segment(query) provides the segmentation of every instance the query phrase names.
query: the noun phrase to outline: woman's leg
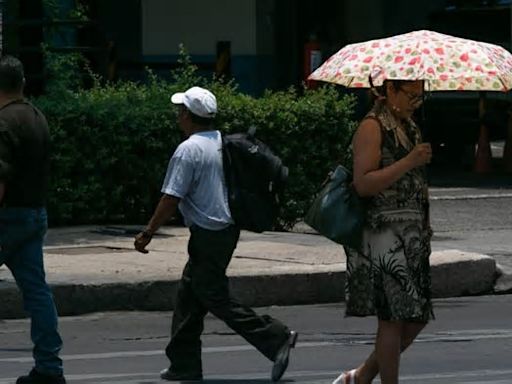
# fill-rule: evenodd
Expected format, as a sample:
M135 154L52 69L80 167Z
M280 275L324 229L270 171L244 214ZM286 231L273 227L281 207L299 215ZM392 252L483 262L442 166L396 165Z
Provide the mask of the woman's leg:
M370 384L379 373L379 367L376 353L374 350L363 364L357 368L356 375L356 380L357 384ZM413 342L416 337L426 325L426 323L407 322L403 324L401 336L401 353L405 351Z
M401 344L401 338L403 326L402 322L385 321L379 320L375 349L381 381L382 384L398 384L398 378Z
M407 322L403 324L402 336L401 341L401 352L405 351L413 342L421 331L422 331L428 323L411 322Z

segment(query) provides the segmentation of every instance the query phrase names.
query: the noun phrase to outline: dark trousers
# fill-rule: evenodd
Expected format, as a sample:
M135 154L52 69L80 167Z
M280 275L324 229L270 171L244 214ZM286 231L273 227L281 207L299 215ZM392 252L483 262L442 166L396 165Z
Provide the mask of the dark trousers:
M231 296L226 271L238 241L240 233L238 229L232 226L220 231L212 231L193 226L190 230L191 234L188 246L189 259L186 265L178 288L177 297L173 319L171 340L166 349L166 353L171 362L171 370L175 372L202 372L201 355L201 342L200 338L204 327L204 318L208 311L225 322L228 326L245 339L269 359L273 361L279 348L284 344L288 337L289 329L277 320L265 315L259 316L251 309L240 304Z

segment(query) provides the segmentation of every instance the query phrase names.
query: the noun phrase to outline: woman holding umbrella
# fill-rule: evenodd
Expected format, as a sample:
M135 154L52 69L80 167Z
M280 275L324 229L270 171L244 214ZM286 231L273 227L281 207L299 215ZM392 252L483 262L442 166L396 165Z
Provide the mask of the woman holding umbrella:
M432 153L430 145L422 142L421 132L410 117L423 101L423 81L386 80L380 90L372 89L376 94L376 100L373 107L360 124L353 139L353 159L354 187L360 196L367 199L367 217L361 244L357 249L345 247L347 258L347 280L346 295L348 316L360 316L377 315L378 325L375 349L358 368L342 373L332 384L369 384L379 373L382 384L397 384L398 378L400 355L412 342L433 316L430 294L430 269L429 264L431 232L428 211L428 190L424 167L431 159Z
M397 384L400 354L406 349L433 316L430 295L430 277L429 262L431 233L428 210L428 190L423 167L430 162L432 154L430 145L422 142L421 133L411 118L414 111L421 105L425 83L430 91L507 91L512 89L512 54L499 46L424 30L369 41L347 45L331 57L309 76L309 80L323 81L342 85L351 88L371 88L376 97L373 108L361 122L353 139L353 167L354 185L358 193L367 200L367 218L361 242L356 248L345 247L347 258L347 283L346 287L347 315L364 316L375 315L379 318L374 352L358 368L342 373L332 384L370 383L380 373L382 384ZM372 79L380 86L377 90L372 83Z

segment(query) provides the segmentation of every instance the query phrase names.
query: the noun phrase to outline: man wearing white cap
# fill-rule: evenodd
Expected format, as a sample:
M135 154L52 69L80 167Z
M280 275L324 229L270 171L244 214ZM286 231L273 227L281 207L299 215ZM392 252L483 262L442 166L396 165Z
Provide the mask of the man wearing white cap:
M145 230L136 236L134 248L143 253L147 253L146 247L157 229L180 210L191 233L188 246L189 259L185 267L178 289L171 333L171 340L166 349L166 353L171 363L170 367L160 373L162 379L171 381L202 380L201 339L205 315L210 312L222 320L274 363L271 378L275 381L280 379L287 367L290 349L295 345L297 334L278 321L268 316L259 316L251 309L242 305L231 297L226 272L239 238L240 230L233 222L229 208L222 161L222 141L220 132L214 128L214 118L217 112L216 97L209 91L199 87L193 87L182 93L175 93L170 100L178 106L178 123L187 138L178 147L170 160L162 190L163 195Z

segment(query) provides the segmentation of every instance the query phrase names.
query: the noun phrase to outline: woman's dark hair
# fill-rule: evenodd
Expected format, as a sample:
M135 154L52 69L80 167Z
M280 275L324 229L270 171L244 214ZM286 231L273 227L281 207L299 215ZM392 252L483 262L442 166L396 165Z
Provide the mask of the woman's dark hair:
M391 83L392 88L396 91L400 90L403 87L401 86L409 81L405 80L384 80L383 84L380 86L376 87L374 87L370 79L370 85L372 86L370 90L371 100L373 102L380 97L385 98L387 97L387 83Z
M20 60L14 57L10 56L3 56L0 60L0 91L7 93L12 93L21 91L25 82L23 65Z

